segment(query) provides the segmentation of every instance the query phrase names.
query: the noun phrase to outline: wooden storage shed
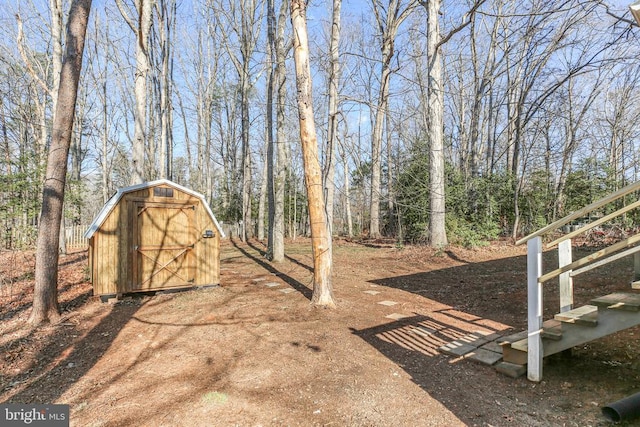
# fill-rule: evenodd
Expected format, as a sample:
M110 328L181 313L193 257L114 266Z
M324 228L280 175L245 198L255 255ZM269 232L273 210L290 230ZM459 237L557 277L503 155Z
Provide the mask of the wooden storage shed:
M158 180L120 189L105 205L85 233L89 243L89 265L94 294L101 296L220 284L220 239L225 235L207 203L202 195L168 180Z

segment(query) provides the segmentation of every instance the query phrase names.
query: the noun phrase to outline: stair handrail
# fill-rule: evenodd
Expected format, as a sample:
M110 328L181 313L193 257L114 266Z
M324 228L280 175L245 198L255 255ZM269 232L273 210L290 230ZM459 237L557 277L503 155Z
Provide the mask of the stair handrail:
M577 268L584 267L590 263L606 257L633 244L640 242L640 234L636 234L630 237L580 259L549 272L538 277L538 281L542 283L546 282L558 276L563 273L571 271Z
M636 208L640 207L640 200L637 201L601 218L597 220L587 224L577 230L570 232L547 244L546 247L549 249L555 246L561 242L570 239L579 235L587 231L611 220L627 212Z
M525 243L535 237L541 236L565 225L576 219L580 218L603 206L640 189L640 181L628 185L617 191L597 201L590 204L583 208L573 212L566 216L530 234L516 241L516 246ZM620 215L625 212L620 212L616 216Z

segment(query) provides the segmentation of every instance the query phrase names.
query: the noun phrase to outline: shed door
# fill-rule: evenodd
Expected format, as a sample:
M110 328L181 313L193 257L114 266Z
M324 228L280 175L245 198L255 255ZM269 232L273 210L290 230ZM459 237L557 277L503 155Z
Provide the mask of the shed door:
M195 282L195 265L193 248L196 241L194 222L195 214L195 206L191 204L153 203L137 203L133 213L137 217L133 220L135 237L133 290L150 290L162 288L192 286Z

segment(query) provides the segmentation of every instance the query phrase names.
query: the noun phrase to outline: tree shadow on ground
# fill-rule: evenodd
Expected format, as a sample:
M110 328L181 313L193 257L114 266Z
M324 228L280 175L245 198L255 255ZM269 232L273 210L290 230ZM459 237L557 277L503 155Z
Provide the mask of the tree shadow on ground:
M526 327L527 292L526 255L481 262L466 260L453 253L445 255L460 265L406 275L392 276L370 281L381 286L401 289L449 306L469 314L521 328ZM551 302L557 295L557 291L553 285L545 288L545 297ZM549 266L553 260L545 254L545 260Z
M459 255L448 251L445 255L460 265L406 275L392 276L370 281L375 284L403 290L414 293L473 315L508 324L516 328L525 329L527 318L527 255L514 256L479 262L465 259ZM575 307L589 302L592 298L604 295L612 290L619 289L626 290L633 275L633 258L627 258L573 278ZM558 279L545 283L543 296L544 300L545 318L549 318L558 313L560 308ZM557 251L548 251L543 254L544 271L548 272L558 267ZM574 260L594 252L589 248L576 248L574 252Z
M397 240L390 238L366 239L358 239L354 238L352 239L344 239L345 241L359 245L364 247L376 249L385 248L392 248L397 245Z
M60 268L80 262L88 262L88 254L87 249L83 249L79 251L70 251L66 256L65 260L59 264L59 268Z
M376 285L395 288L420 295L445 308L360 330L352 329L352 333L365 341L403 369L419 387L443 404L461 420L470 425L504 425L505 419L490 418L477 410L473 403L479 399L501 401L508 399L523 402L532 399L545 399L543 390L538 398L527 392L528 383L525 376L515 380L496 372L493 367L473 362L465 357L442 354L438 349L448 343L474 343L469 333L477 330L502 336L526 329L527 313L527 300L526 255L481 262L468 261L453 253L451 258L461 265L411 274L388 277L370 281ZM552 389L567 381L596 383L604 381L601 375L592 373L602 371L601 363L592 353L571 359L561 354L545 359L545 372ZM576 306L582 305L594 297L628 288L627 279L633 274L632 260L627 260L611 265L609 272L584 274L575 285ZM545 285L544 293L545 319L550 318L559 311L558 285L556 280ZM532 418L526 411L526 406L521 406L518 422L537 422L544 426L545 420ZM557 267L556 253L550 252L543 255L546 271ZM495 377L493 381L505 389L491 390L480 389L488 375Z
M9 271L0 271L0 301L4 300L2 309L0 311L0 321L8 321L16 318L32 306L32 298L24 298L33 291L34 272L35 266L28 265L30 269L24 272L16 273ZM65 300L65 292L69 291L84 283L82 279L59 287L58 290L60 310L63 312L78 306L85 302L92 294L90 289L80 294L75 296L69 300ZM81 262L86 262L87 258L86 251L80 252L76 251L68 254L64 257L64 261L59 264L59 268L63 268Z
M82 330L82 320L76 320L71 316L56 324L33 329L24 337L9 343L0 352L5 353L12 348L31 347L39 348L29 367L2 381L7 386L3 391L6 403L39 403L43 404L55 402L70 387L87 373L103 356L112 344L119 332L140 308L143 304L138 299L129 299L113 306L110 311L97 325L87 332ZM30 342L45 340L36 344ZM48 329L55 328L53 333Z
M234 239L229 239L232 245L245 256L250 259L270 273L282 279L286 283L299 292L310 301L312 297L312 290L310 289L302 283L290 276L274 267L274 266L260 257L264 256L265 252L254 244L250 242L246 243L249 248L257 252L260 256L257 256L249 251ZM305 268L309 269L309 266L301 265Z
M429 311L368 328L352 329L352 333L366 342L405 371L416 385L441 403L466 425L498 425L505 420L495 419L484 419L472 402L490 395L495 391L478 389L487 382L480 378L485 375L501 376L492 368L482 365L471 367L472 362L461 357L444 354L439 349L446 345L469 344L477 347L489 341L479 337L486 336L495 339L513 333L514 319L521 317L526 321L526 296L526 257L522 256L479 263L468 262L457 256L450 258L461 265L412 274L387 277L370 281L376 285L399 289L419 295L430 301L425 301L425 307L433 307ZM501 301L501 296L509 296ZM495 378L499 382L507 380Z
M92 290L87 290L71 299L62 301L59 302L60 312L69 311L85 303L92 295ZM0 321L6 321L17 317L32 306L32 302L26 302L13 308L9 309L0 315ZM69 285L60 289L63 291L67 288L73 285Z
M450 314L446 310L427 315L417 315L370 328L358 330L352 329L352 333L362 339L406 372L419 387L441 403L459 419L468 425L476 425L481 415L472 403L481 398L485 399L494 391L479 389L487 382L478 379L489 372L489 367L470 369L466 360L442 354L438 349L447 343L458 340L462 342L470 336L469 329L474 330L475 326L472 321L461 328L458 318L453 323L447 320ZM501 334L505 325L496 324L490 327L491 321L477 327L487 333ZM484 419L479 425L501 425L494 423L502 420ZM500 375L492 371L489 375ZM431 425L425 419L426 425Z

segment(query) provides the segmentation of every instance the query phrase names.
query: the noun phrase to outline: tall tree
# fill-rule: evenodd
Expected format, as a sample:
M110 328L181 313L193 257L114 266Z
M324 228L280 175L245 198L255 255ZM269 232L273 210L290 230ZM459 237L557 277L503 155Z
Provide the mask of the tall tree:
M555 201L553 205L553 214L549 220L553 221L558 218L565 215L565 206L567 177L571 171L574 157L580 138L580 129L585 129L584 122L587 118L587 114L593 103L596 99L601 89L601 83L603 76L595 76L593 84L589 87L576 88L573 77L568 83L565 90L559 94L563 104L565 122L564 131L565 136L560 163L560 167L557 176L557 182L555 188Z
M59 85L60 74L62 65L63 33L63 24L64 20L61 0L49 0L51 27L51 42L52 46L51 67L51 87L48 83L49 79L45 70L42 76L37 73L33 64L34 60L27 54L23 44L23 34L22 21L19 15L16 16L18 23L18 39L17 43L19 51L33 79L39 83L40 85L51 98L51 111L55 111L57 102L57 92ZM46 100L46 95L41 108L41 138L38 146L43 147L43 152L48 140L48 130ZM63 214L59 243L59 249L61 253L66 254L67 250L66 246L65 231L65 219Z
M221 26L220 28L223 33L225 47L236 70L238 78L241 120L242 162L242 222L241 239L245 240L253 235L252 220L252 158L250 140L250 94L253 84L251 70L251 63L260 33L261 12L261 0L242 0L238 1L231 1L219 9L219 13L225 18L232 28ZM231 45L234 33L238 46Z
M155 67L159 69L159 81L157 85L159 86L160 98L158 105L160 120L160 141L159 174L160 178L172 179L173 141L172 126L173 118L171 97L172 99L173 71L173 56L174 36L176 21L176 0L159 0L156 4L156 9L158 18L160 53L159 65Z
M267 0L267 55L266 59L268 72L267 79L266 131L267 153L265 164L267 170L266 174L268 213L268 224L267 257L272 260L273 240L273 234L271 230L273 228L275 217L274 170L275 157L274 156L274 103L276 64L276 37L275 32L276 22L274 0ZM259 219L258 239L260 239L260 228L261 224Z
M316 129L314 119L312 93L312 84L309 60L308 38L306 18L306 0L291 0L290 13L293 30L293 40L296 75L297 100L304 171L308 202L309 216L311 229L312 249L314 263L312 304L327 307L335 307L333 295L332 276L331 237L328 233L325 208L323 199L321 170L319 162Z
M464 178L471 178L471 190L475 191L473 180L479 176L481 163L480 156L483 149L480 143L481 135L481 119L483 107L483 103L488 103L487 94L490 90L494 79L499 60L495 59L498 40L498 31L500 23L500 9L494 19L490 32L488 46L485 47L486 52L478 53L478 28L477 15L473 14L470 24L470 35L471 65L473 73L473 87L471 108L467 147L460 155L465 157L462 163ZM487 118L491 117L494 112L491 107L487 107ZM486 54L483 62L480 57L481 54ZM476 203L475 197L471 202Z
M371 172L370 215L369 236L376 239L381 236L380 227L381 176L382 145L384 125L388 106L390 78L392 73L391 62L395 54L395 41L398 30L401 24L418 5L418 0L409 0L406 5L402 5L402 0L389 0L387 4L380 0L371 0L381 42L381 48L382 56L380 74L380 83L378 99L375 109L375 115L373 133L371 137L371 157L372 167Z
M189 128L189 111L195 111L196 130L195 147L193 147L190 138L186 138L185 146L187 162L190 169L189 178L190 185L202 192L213 203L215 165L213 161L217 147L223 160L222 168L225 176L235 177L237 173L230 165L235 161L235 156L224 155L229 146L236 144L235 131L237 121L234 114L228 115L229 111L236 112L236 96L229 96L224 83L225 63L222 59L224 53L220 47L222 35L219 28L220 24L212 2L198 9L194 6L198 30L189 49L176 50L177 55L185 55L182 72L185 76L189 95L184 98L176 91L184 123L185 137ZM222 196L222 207L227 215L226 220L240 220L236 216L228 213L236 191L235 187L231 188L231 183L235 183L235 178L224 179L219 189Z
M444 36L440 34L440 9L442 4L441 0L428 0L425 5L427 12L427 71L428 75L427 94L427 109L426 122L429 145L429 178L430 182L429 187L430 192L429 241L431 246L440 248L448 244L446 229L446 216L444 134L444 86L442 66L442 45L448 42L454 35L471 23L471 18L475 12L485 0L475 0L469 12L464 15L462 23L452 29Z
M607 166L609 175L615 186L622 186L629 167L634 165L638 150L634 148L634 141L638 141L639 130L636 124L640 118L639 99L638 90L640 86L640 66L634 64L629 66L625 65L616 70L616 77L605 86L602 105L597 106L594 113L595 119L596 139L600 145L599 150L607 155L604 161ZM637 164L633 169L638 170Z
M145 161L147 108L147 82L149 71L149 37L151 28L153 0L135 0L135 7L137 15L135 21L121 0L115 1L123 17L135 35L136 41L135 103L134 132L132 147L132 163L130 184L142 183L145 179Z
M270 40L272 58L273 62L272 66L269 91L272 104L275 97L275 140L271 132L271 148L267 160L270 166L269 181L269 218L268 241L268 255L272 262L282 262L284 258L284 238L285 232L284 219L285 197L285 185L287 169L288 145L286 140L285 119L286 95L286 66L285 61L288 48L285 41L286 16L288 7L288 0L281 0L277 21L275 14L275 9L272 1L268 1L269 27L268 32ZM270 130L273 126L273 105L268 112L267 118L271 123Z
M516 14L511 20L503 22L504 28L508 35L505 39L505 53L507 57L506 88L508 100L507 116L507 165L512 178L514 220L512 230L512 237L516 238L521 224L520 195L525 182L526 163L523 153L527 148L525 144L528 129L542 109L552 100L552 96L569 82L573 76L580 75L597 64L602 65L604 62L601 54L617 42L622 36L618 34L606 36L614 41L596 37L589 37L590 41L585 43L585 34L592 32L592 26L583 26L584 21L596 18L599 6L595 3L582 4L579 0L558 0L551 2L539 0L531 4L531 14L523 16ZM521 18L525 22L518 22Z
M441 0L427 0L427 43L428 77L427 100L427 127L430 156L430 211L429 240L432 247L442 248L448 244L445 220L445 173L444 168L445 164L444 157L444 92L443 88L441 47L442 41L440 33L439 19Z
M330 66L328 84L328 125L326 154L325 161L324 186L327 216L327 223L329 235L333 235L333 229L335 181L335 152L337 149L337 138L339 111L338 86L340 75L339 49L341 21L341 12L342 0L333 0L332 24L330 36L329 59Z
M111 90L118 85L109 75L109 69L113 56L112 50L116 49L110 37L109 20L103 19L100 14L94 14L93 34L88 34L88 44L86 54L86 70L84 74L85 79L91 79L94 90L93 94L96 100L96 105L99 110L95 124L96 133L101 137L93 139L95 162L100 167L101 189L102 203L105 204L114 192L111 173L113 169L112 164L118 147L113 142L111 134L117 127L117 115L113 113L116 109L113 104L115 99L112 95Z
M60 318L57 297L58 261L58 243L64 198L68 155L71 142L77 95L81 69L86 31L92 0L72 0L67 27L66 48L61 71L57 105L53 121L52 139L47 162L37 244L34 298L33 307L29 320L33 324L39 324L48 321L55 322Z

